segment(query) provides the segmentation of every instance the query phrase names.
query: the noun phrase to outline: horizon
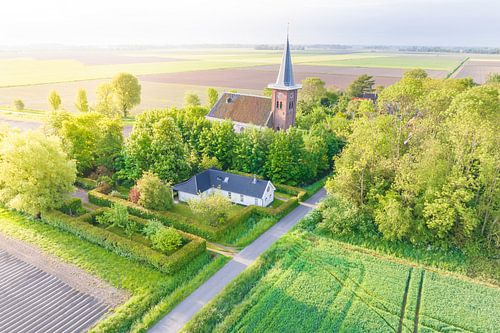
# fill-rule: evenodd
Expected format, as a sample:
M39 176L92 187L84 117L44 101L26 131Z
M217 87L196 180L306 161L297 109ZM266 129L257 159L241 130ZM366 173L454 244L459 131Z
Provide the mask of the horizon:
M148 46L240 45L283 44L286 35L287 25L290 22L290 43L296 45L348 45L359 46L500 47L500 3L486 0L473 1L469 0L421 0L417 2L409 0L341 1L313 0L305 4L296 0L290 1L280 0L270 3L260 0L250 2L238 2L222 0L215 3L204 0L187 0L180 3L157 3L147 0L138 5L129 0L101 2L90 0L81 6L59 0L50 0L40 3L33 0L22 0L4 5L0 31L8 31L0 39L0 45L12 47L55 46L89 47Z

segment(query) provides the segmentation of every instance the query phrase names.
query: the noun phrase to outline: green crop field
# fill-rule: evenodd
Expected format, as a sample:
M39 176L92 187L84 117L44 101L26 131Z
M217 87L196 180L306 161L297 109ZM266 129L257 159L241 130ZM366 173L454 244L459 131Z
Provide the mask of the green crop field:
M431 271L365 253L366 251L352 247L347 248L342 243L310 234L296 234L281 240L252 271L239 278L213 303L204 309L184 330L191 332L207 331L222 332L459 332L495 332L500 325L500 291L497 287L476 283L460 277ZM218 313L219 320L208 317L214 313Z
M407 69L416 68L420 68L434 70L443 70L450 71L459 65L462 60L464 60L465 56L428 55L377 55L369 57L344 59L334 59L322 61L310 62L306 62L306 64L315 65L320 65L352 67L352 66L359 67L399 68L403 68Z

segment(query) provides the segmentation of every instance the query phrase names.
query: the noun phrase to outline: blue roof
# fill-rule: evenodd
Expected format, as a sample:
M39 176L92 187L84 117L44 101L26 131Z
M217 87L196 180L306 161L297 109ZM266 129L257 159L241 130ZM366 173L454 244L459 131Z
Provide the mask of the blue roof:
M174 190L197 195L196 194L204 192L210 188L219 188L222 190L230 192L258 198L262 198L267 187L270 182L267 180L256 179L254 182L254 178L230 173L211 168L196 175L184 182L178 184L173 187Z

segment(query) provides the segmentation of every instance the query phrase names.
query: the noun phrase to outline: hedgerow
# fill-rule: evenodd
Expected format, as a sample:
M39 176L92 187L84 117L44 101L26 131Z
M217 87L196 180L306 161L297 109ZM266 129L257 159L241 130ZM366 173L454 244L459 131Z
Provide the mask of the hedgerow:
M170 255L163 254L152 249L145 245L120 236L111 231L94 226L89 223L97 214L101 214L103 210L99 210L92 213L86 214L76 218L72 218L58 211L53 211L47 212L42 215L42 220L46 223L52 225L76 235L86 240L99 245L117 254L148 264L166 273L171 274L177 271L187 264L196 257L205 252L206 248L206 241L200 238L183 232L181 235L190 241L181 248ZM133 220L145 225L148 222L136 217Z
M93 179L80 177L77 177L75 184L78 187L82 188L86 190L92 190L96 188L97 186L97 181Z

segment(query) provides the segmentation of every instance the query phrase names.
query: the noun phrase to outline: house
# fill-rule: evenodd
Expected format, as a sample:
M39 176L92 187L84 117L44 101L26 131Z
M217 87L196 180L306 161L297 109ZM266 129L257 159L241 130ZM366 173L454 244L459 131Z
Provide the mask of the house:
M272 128L276 131L281 130L286 130L295 124L296 114L296 108L298 96L298 90L303 86L295 83L288 36L287 37L281 64L276 82L268 85L272 92L272 96L268 97L245 94L233 93L223 93L219 99L206 117L209 121L217 121L232 120L235 132L239 133L248 128Z
M270 181L229 173L212 168L199 173L188 180L174 186L173 190L177 192L179 201L186 202L201 195L212 193L216 191L227 197L231 202L247 206L252 205L266 207L274 201L274 195L275 187Z

